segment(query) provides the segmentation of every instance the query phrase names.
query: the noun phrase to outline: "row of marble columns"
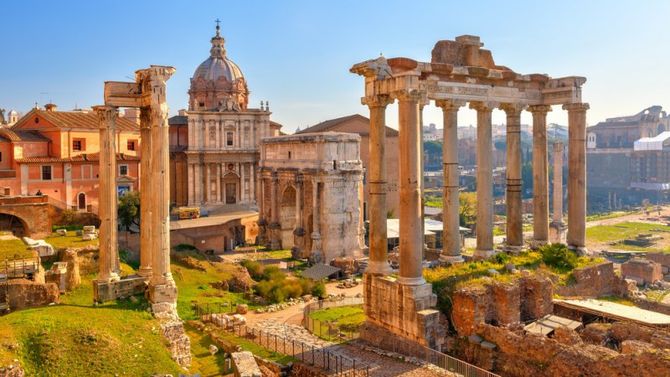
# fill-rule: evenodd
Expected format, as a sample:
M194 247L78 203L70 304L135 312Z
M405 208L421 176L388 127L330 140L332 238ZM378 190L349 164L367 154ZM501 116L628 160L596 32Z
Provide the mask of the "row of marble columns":
M256 199L255 194L256 176L255 178L255 163L234 162L236 169L234 172L229 170L228 165L232 162L222 162L218 163L188 163L188 191L189 205L197 205L201 203L210 204L215 203L217 204L226 203L226 188L223 182L227 175L233 175L237 178L235 198L237 203L254 203ZM204 182L204 184L198 184L198 182ZM215 190L213 185L214 180Z
M363 98L363 102L370 109L370 129L369 200L370 222L369 233L370 259L368 272L375 274L387 274L389 270L387 259L386 209L385 109L395 98L399 100L400 218L400 281L410 285L423 283L422 267L423 238L421 208L423 188L421 162L420 114L426 96L418 91L401 91L393 96L383 95ZM523 247L522 216L520 115L524 107L518 104L501 104L489 102L470 102L470 108L477 111L477 223L476 232L477 244L475 257L485 258L493 254L493 216L492 111L498 107L507 113L507 248L511 251L518 251ZM457 116L458 109L466 104L462 101L438 100L435 104L443 110L444 124L443 164L444 174L443 201L443 248L441 259L448 262L462 261L459 227ZM577 103L562 106L569 113L569 165L568 246L582 251L585 244L585 219L586 199L585 184L586 126L585 117L588 104ZM533 245L548 243L549 233L546 116L551 109L548 105L527 106L533 117L533 192L534 204Z
M150 105L140 107L141 158L140 165L140 191L141 213L140 236L140 267L138 274L148 281L150 287L174 287L170 266L169 209L169 142L168 109L165 103L165 82L175 70L169 67L153 67L148 69L138 71L138 82L144 87L151 90L149 98ZM99 275L98 280L109 282L119 280L119 265L117 223L117 192L115 179L116 165L116 156L114 138L118 108L113 106L96 106L94 109L99 116L100 146L100 160L99 215L101 219L100 234Z

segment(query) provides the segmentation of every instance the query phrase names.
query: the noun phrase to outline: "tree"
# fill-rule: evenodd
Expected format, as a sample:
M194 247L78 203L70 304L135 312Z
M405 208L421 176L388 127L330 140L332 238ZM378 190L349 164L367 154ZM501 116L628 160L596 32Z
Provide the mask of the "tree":
M131 191L126 193L119 198L118 209L118 217L121 224L128 231L132 225L140 226L140 205L139 192L135 191Z
M475 223L476 219L476 201L477 201L475 192L461 192L459 195L459 221L461 226L467 227L471 227Z

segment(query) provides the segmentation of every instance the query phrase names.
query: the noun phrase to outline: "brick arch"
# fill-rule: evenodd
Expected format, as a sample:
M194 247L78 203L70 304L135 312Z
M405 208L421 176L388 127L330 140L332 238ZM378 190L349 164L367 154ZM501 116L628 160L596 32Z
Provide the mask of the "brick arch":
M16 217L22 224L24 228L24 235L33 238L42 238L48 236L51 232L51 218L45 205L44 208L36 208L36 206L16 205L9 206L5 205L0 206L0 214L10 215Z

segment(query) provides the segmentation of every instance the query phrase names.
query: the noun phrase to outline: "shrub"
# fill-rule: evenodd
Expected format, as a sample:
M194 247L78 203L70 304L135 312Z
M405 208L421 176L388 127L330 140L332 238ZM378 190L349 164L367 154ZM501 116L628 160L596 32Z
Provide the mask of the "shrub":
M562 272L566 272L576 268L578 261L578 257L574 252L570 250L563 244L551 244L543 246L540 250L544 264L550 267L552 267Z
M511 259L511 258L507 253L501 252L502 253L497 253L494 257L493 255L493 260L497 263L501 264L505 264L509 262Z
M322 281L318 281L314 286L311 291L312 296L317 297L322 299L326 297L326 287L324 282Z
M263 267L259 262L248 260L243 260L241 263L242 266L246 268L251 277L255 280L258 281L262 280L263 276Z
M176 251L181 252L190 251L194 251L198 249L194 246L189 244L181 243L182 244L178 244L175 248Z

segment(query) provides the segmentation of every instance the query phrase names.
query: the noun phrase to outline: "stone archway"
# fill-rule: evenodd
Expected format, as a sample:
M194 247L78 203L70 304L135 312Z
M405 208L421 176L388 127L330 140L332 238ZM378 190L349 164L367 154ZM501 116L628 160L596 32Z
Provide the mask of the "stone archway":
M289 249L294 246L294 237L293 232L296 225L296 189L292 186L288 186L282 194L280 204L279 217L280 219L282 248Z
M11 214L0 213L0 231L5 232L7 231L12 233L15 237L22 237L27 235L29 230L26 223L19 217Z

